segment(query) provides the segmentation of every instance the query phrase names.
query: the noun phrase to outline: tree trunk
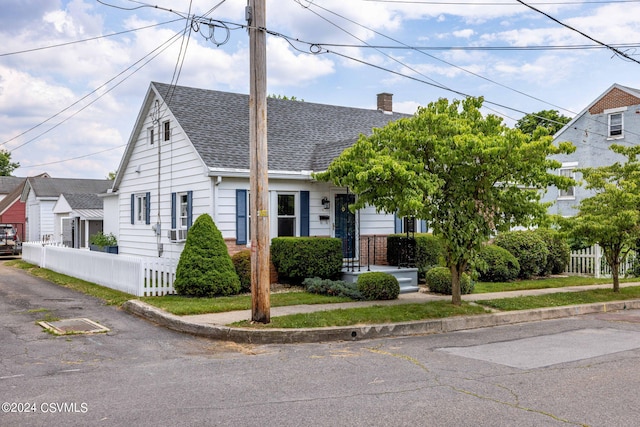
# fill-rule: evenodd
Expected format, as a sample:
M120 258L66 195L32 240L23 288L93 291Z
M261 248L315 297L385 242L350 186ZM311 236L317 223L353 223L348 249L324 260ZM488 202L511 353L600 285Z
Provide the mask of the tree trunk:
M461 292L460 279L462 272L462 268L458 265L453 265L450 267L452 279L452 304L457 306L461 306Z
M613 292L619 292L619 269L620 263L618 262L614 262L612 266L612 270L613 288Z

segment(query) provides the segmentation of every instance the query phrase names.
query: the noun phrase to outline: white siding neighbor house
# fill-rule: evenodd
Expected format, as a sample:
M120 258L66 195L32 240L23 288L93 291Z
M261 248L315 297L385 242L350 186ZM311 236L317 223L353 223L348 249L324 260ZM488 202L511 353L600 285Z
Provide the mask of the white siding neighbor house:
M110 192L105 197L105 232L117 234L120 254L177 259L182 251L188 230L197 216L206 213L211 215L222 234L231 254L246 248L250 241L249 217L249 99L247 95L154 83L150 84ZM360 134L370 135L375 128L408 115L391 112L391 94L378 94L378 110L361 109L268 98L269 215L271 236L329 236L343 239L346 258L364 257L358 243L368 236L380 236L399 231L394 215L376 213L374 208L367 208L355 214L350 213L347 206L354 196L345 189L314 181L311 173L325 170L332 160L356 141ZM108 210L115 208L118 224L107 224Z
M640 144L640 90L614 84L592 102L554 135L554 140L558 142L567 141L572 142L576 148L574 153L567 155L559 155L552 157L562 162L562 166L558 173L573 177L579 182L582 175L575 170L579 168L608 166L618 161L624 161L624 157L613 152L608 148L613 144L628 146L634 146ZM569 216L575 215L580 201L594 195L592 191L578 185L566 191L561 191L556 188L550 188L544 196L542 202L555 202L549 209L549 213Z
M49 240L58 241L61 234L56 232L54 208L61 194L95 194L105 193L111 186L114 181L106 180L35 177L28 177L22 191L21 199L25 204L25 241L42 241Z

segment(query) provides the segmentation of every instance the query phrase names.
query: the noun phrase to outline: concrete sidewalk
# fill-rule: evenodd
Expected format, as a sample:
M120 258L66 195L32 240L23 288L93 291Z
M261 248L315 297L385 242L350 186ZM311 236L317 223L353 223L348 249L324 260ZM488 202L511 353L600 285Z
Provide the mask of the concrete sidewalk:
M359 325L344 327L297 329L251 328L242 328L226 326L235 322L251 319L251 310L247 310L186 316L176 316L137 300L130 300L122 306L125 310L173 330L216 339L247 343L284 343L366 339L386 337L438 333L523 322L544 320L593 313L630 309L640 309L640 300L600 303L507 312L503 312L472 316L463 316L402 323L375 325ZM379 305L378 306L417 303L440 300L451 300L450 296L438 295L421 292L413 292L400 295L397 300L385 301L364 301L330 304L302 305L279 307L271 307L270 314L272 318L291 314L304 313ZM611 284L581 286L465 295L461 296L464 301L472 301L548 294L562 292L577 292L591 289L612 288ZM620 287L639 286L640 282L620 283Z

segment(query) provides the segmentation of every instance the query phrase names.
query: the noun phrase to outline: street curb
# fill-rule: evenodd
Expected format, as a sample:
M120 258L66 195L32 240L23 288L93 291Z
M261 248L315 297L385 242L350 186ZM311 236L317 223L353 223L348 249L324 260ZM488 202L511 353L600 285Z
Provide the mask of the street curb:
M495 313L471 316L464 316L389 324L299 329L265 329L239 328L217 325L188 322L181 318L138 300L129 300L121 307L128 312L172 330L202 337L239 343L268 344L307 343L334 341L354 341L370 339L433 334L537 321L557 319L582 315L632 309L640 309L640 300L631 300L536 309Z

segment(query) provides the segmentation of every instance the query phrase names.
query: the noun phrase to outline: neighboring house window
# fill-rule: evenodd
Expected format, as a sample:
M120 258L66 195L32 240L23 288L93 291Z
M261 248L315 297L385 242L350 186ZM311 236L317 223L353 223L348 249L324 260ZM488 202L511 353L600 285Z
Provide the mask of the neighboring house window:
M566 190L559 189L558 198L569 199L575 199L575 187L571 186ZM559 175L576 179L575 178L574 168L563 168L559 170Z
M155 128L152 127L148 128L148 135L149 143L150 145L154 145L155 139L155 134L154 129Z
M249 224L248 207L249 205L248 190L236 190L236 244L241 245L247 244L249 240Z
M394 233L398 234L401 233L412 233L427 232L426 221L422 221L418 220L414 217L400 217L396 214L394 217Z
M168 121L163 122L163 140L166 141L170 141L171 135L170 125L170 121L166 120Z
M172 193L171 220L171 229L189 229L193 222L193 192L191 191L184 192Z
M623 113L613 113L608 115L608 136L614 138L619 137L617 138L623 137Z
M277 194L277 236L296 236L296 219L295 198L295 194Z
M131 194L131 204L130 208L131 214L131 224L150 224L150 194L148 191L147 193Z

